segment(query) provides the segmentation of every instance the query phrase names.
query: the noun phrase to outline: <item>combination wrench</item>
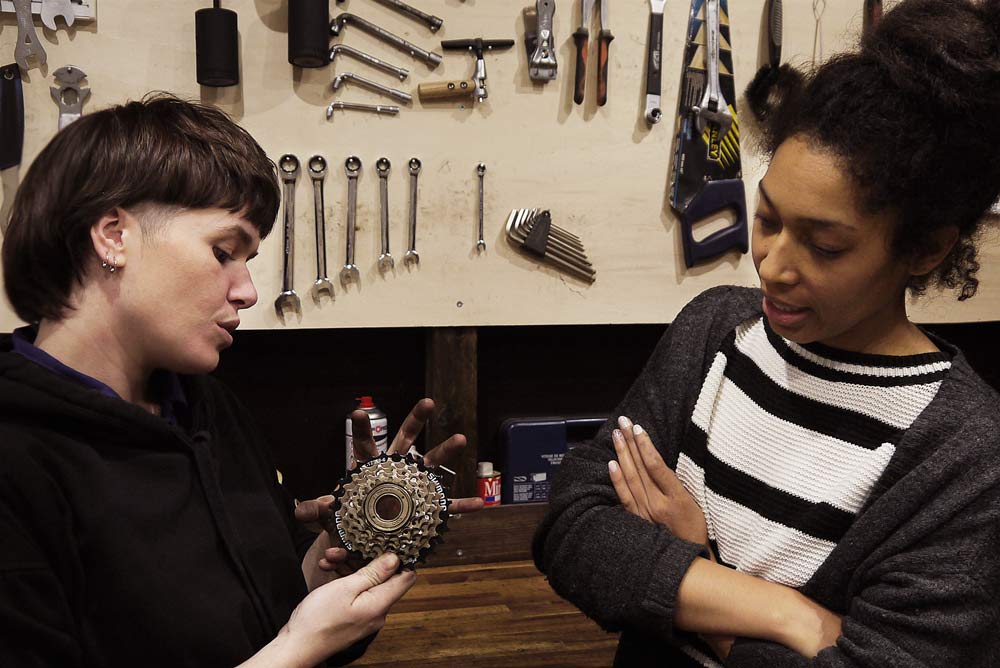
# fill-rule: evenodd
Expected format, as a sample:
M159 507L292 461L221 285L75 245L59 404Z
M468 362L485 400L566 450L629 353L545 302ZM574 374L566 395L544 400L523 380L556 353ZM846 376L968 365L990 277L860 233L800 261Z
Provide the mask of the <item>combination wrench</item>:
M708 68L708 78L704 95L699 106L691 107L697 118L697 126L699 133L703 133L708 122L718 125L720 139L728 134L734 120L721 90L719 75L720 49L720 5L719 0L706 0L706 17L705 28L707 32L707 52L706 57Z
M278 165L284 192L284 238L282 284L282 291L275 301L275 311L280 320L285 324L285 313L286 309L294 311L301 321L301 307L300 300L293 288L294 264L294 229L295 211L294 207L295 187L300 168L298 158L291 154L285 154L280 159Z
M335 300L334 286L328 277L326 251L325 210L323 189L327 168L326 160L321 155L314 155L308 162L307 167L313 184L314 194L314 210L317 277L311 289L311 293L314 303L319 307L323 295L328 296L331 301Z
M389 228L388 193L388 178L391 167L390 161L386 157L378 158L375 166L380 182L379 186L380 192L381 251L378 261L379 272L384 273L394 268L394 260L390 252Z
M355 257L356 216L357 200L357 186L358 178L362 168L361 160L356 156L349 156L345 162L345 169L348 179L348 198L347 221L346 250L346 257L344 266L340 273L340 280L345 289L353 281L360 282L360 272L354 263Z
M476 246L478 252L484 252L487 247L484 238L484 176L486 172L486 165L480 162L477 167L477 172L479 180L479 200L478 223L478 238Z
M421 162L418 158L414 157L409 160L408 166L410 175L410 193L409 246L407 251L404 256L404 264L408 265L419 265L419 256L416 250L417 206L418 177L422 166Z

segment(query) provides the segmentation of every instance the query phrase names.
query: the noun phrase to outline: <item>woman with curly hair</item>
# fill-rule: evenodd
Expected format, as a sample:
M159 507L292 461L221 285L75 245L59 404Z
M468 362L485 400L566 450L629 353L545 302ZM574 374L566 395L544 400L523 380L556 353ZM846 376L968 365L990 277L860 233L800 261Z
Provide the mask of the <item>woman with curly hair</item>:
M973 297L978 285L976 244L985 213L1000 194L1000 163L993 149L1000 135L1000 0L903 0L865 37L858 51L834 58L806 76L786 67L755 80L747 94L771 162L758 188L752 253L761 288L718 287L701 294L678 315L618 410L620 417L566 456L554 485L547 517L535 535L535 558L555 589L608 629L623 631L615 665L783 667L994 666L1000 662L1000 398L970 367L960 350L909 321L906 294L921 294L931 285L957 290L959 300Z

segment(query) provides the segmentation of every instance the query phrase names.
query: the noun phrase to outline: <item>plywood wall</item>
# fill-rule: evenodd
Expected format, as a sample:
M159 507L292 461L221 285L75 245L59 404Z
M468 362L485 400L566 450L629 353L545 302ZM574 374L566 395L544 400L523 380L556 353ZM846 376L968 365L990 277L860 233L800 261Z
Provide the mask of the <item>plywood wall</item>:
M483 106L423 106L416 100L396 118L342 113L327 121L323 110L334 99L385 103L385 99L356 87L333 94L328 87L336 72L351 71L412 92L421 81L470 77L474 60L452 53L434 70L351 27L338 39L411 71L404 84L346 58L324 69L299 70L287 64L287 4L281 0L229 0L223 5L238 12L241 44L242 86L230 89L203 89L195 81L194 3L100 0L95 22L52 33L37 26L48 54L48 70L32 69L25 80L26 140L22 171L56 131L57 109L48 96L52 70L69 63L85 70L92 92L88 111L161 89L219 104L254 135L274 159L290 151L304 161L315 152L325 156L332 168L325 189L330 274L336 275L344 261L346 182L342 165L354 153L365 163L359 191L357 264L361 267L361 285L345 291L338 283L336 301L317 307L307 298L315 275L311 188L302 178L296 194L295 287L302 296L302 321L281 325L272 308L281 284L280 224L251 265L261 300L243 319L246 327L350 327L669 322L688 300L711 285L757 283L750 257L730 254L691 270L684 268L676 219L666 201L674 127L671 117L650 129L642 118L648 3L643 0L611 0L610 102L598 108L591 88L584 106L572 104L573 32L579 20L579 1L558 0L555 22L559 79L543 86L528 79L521 10L530 1L472 0L412 0L413 4L446 20L438 35L372 1L331 2L331 15L347 8L428 49L440 51L438 40L479 36L518 39L517 48L488 56L490 97ZM505 243L502 227L512 207L551 208L555 221L582 237L599 275L592 286L538 264ZM861 24L861 0L828 2L818 34L811 0L785 0L785 55L803 66L854 43ZM950 297L924 302L913 310L918 320L941 321L1000 320L1000 240L984 252L981 295L961 306ZM737 87L741 91L758 67L764 0L729 0ZM671 116L676 106L688 2L669 0L665 16L663 107ZM373 164L383 155L393 162L389 193L395 273L378 273L378 183ZM408 178L404 164L412 155L422 159L418 238L421 267L409 272L400 261L407 242ZM475 252L478 162L486 162L486 254ZM11 61L17 28L12 15L4 14L0 23L0 60ZM763 165L744 149L744 175L751 208ZM18 322L7 305L0 305L0 332ZM4 195L8 203L14 179L8 174Z

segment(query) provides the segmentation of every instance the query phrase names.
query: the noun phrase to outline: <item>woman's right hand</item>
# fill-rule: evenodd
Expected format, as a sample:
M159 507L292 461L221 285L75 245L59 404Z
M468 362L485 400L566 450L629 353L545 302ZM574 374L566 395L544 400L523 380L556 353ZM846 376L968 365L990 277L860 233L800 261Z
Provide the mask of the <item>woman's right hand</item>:
M316 588L301 601L275 639L239 668L263 668L277 665L310 668L319 664L328 657L381 629L389 610L414 584L417 575L412 571L396 572L400 562L396 555L387 552L350 575L339 578Z

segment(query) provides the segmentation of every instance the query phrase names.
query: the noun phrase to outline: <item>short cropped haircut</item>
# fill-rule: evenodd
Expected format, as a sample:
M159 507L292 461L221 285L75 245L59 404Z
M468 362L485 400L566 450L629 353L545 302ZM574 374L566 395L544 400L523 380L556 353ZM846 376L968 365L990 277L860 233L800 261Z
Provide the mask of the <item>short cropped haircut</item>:
M33 161L16 193L1 251L6 293L17 315L30 324L44 319L59 320L65 317L74 286L82 284L88 268L95 262L89 229L112 209L161 206L188 209L218 208L243 215L265 238L271 230L281 202L276 167L256 141L221 110L161 93L153 93L144 98L85 115L57 134Z
M908 287L914 295L925 291L929 283L957 291L960 301L977 293L979 264L976 244L988 212L1000 194L1000 164L995 151L1000 132L1000 0L906 0L892 8L863 39L858 50L836 56L812 72L803 73L784 65L778 70L762 70L747 89L748 107L760 126L764 151L772 155L785 140L798 135L836 156L860 189L863 207L870 212L890 211L898 218L892 249L901 257L931 249L939 230L952 225L959 230L958 242L936 270L925 276L912 277Z

